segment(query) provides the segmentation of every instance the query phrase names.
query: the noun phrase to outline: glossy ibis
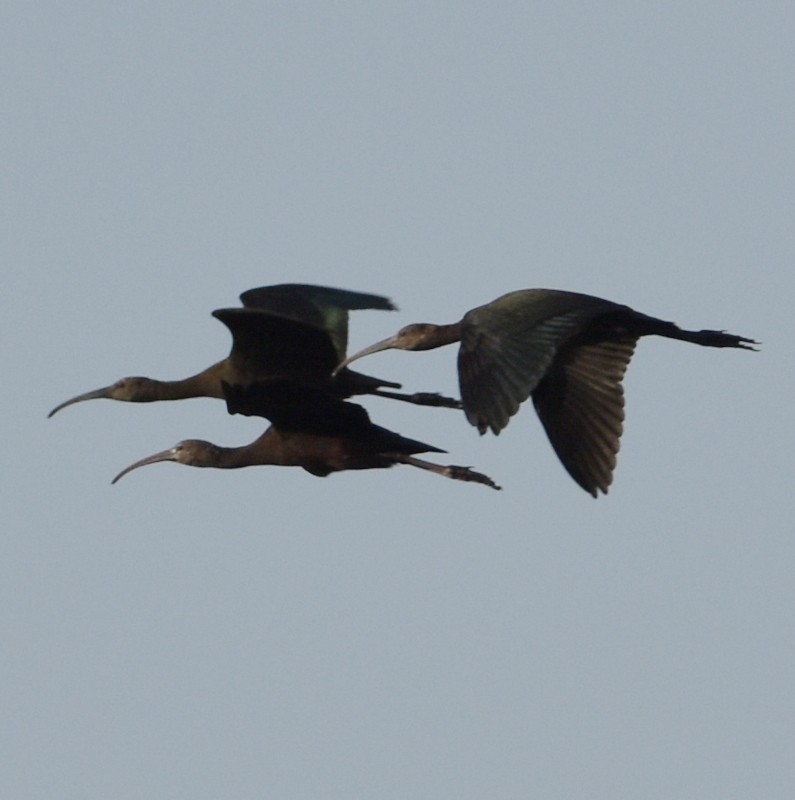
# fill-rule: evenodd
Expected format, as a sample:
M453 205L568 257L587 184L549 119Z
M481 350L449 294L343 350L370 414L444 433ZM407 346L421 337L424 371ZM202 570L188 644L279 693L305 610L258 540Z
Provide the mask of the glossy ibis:
M323 390L298 385L290 381L272 381L243 387L224 384L229 412L260 416L271 419L272 425L253 443L240 447L223 447L201 440L185 440L169 449L140 460L124 469L113 480L113 484L133 469L162 461L172 461L197 467L236 468L258 465L300 466L313 475L324 477L337 471L385 468L398 464L408 464L453 479L479 483L500 489L490 478L467 467L440 465L416 458L414 454L428 452L445 452L436 447L410 439L373 424L363 407L330 396Z
M178 381L164 381L143 377L126 377L109 386L81 394L58 405L49 413L50 417L66 406L87 400L103 398L132 402L145 402L201 397L223 398L222 382L241 384L283 378L298 380L316 386L328 387L335 396L346 397L358 394L370 394L425 405L461 408L460 402L434 393L403 394L389 391L385 388L400 388L400 384L345 370L332 378L333 368L345 357L348 331L348 310L360 309L394 310L392 302L381 296L325 287L299 284L284 284L248 290L240 296L245 308L216 309L212 314L229 328L234 341L229 356L195 375Z
M608 300L582 294L556 290L534 289L512 292L466 313L460 321L449 325L415 324L404 327L395 335L360 351L341 362L340 369L362 357L385 349L425 350L459 342L458 365L460 391L467 420L483 434L490 428L496 435L506 426L523 401L531 397L554 450L573 479L594 497L609 490L625 418L622 380L639 337L656 335L707 346L753 349L751 339L713 330L689 331Z

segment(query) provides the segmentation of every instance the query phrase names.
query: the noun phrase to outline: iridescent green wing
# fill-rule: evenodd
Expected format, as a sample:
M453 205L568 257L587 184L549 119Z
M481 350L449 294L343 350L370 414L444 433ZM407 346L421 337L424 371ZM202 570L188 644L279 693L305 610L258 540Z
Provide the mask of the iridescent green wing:
M348 314L350 310L366 309L395 310L393 303L383 296L309 284L282 284L252 289L240 295L243 306L267 311L321 328L328 333L337 352L339 362L346 356L348 336Z
M533 289L510 293L484 306L472 310L463 318L461 347L458 358L459 379L462 399L468 421L483 433L489 429L498 434L533 392L549 369L561 348L600 315L627 308L602 299L580 294L553 290Z

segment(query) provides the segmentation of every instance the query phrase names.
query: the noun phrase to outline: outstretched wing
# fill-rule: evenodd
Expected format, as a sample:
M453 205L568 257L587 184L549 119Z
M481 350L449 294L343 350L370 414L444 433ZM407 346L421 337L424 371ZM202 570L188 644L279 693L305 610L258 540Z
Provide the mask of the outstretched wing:
M245 386L222 383L229 413L264 417L270 420L273 426L281 430L323 436L343 438L363 443L369 451L376 453L396 453L445 452L438 448L415 440L408 439L372 423L365 409L357 404L337 399L320 389L298 385L290 381L268 381Z
M308 284L282 284L251 289L239 295L244 307L256 308L278 314L283 317L310 324L327 332L337 352L338 362L343 360L347 352L348 329L348 311L362 309L395 310L395 306L388 298L377 295Z
M338 361L337 354L328 332L311 324L253 308L216 309L212 314L228 327L233 337L233 344L230 357L237 380L248 382L282 379L311 383L327 383Z
M534 405L551 443L562 464L577 483L596 498L599 490L606 494L611 483L623 428L624 404L622 380L634 351L637 337L625 338L564 347L533 393Z
M467 313L462 322L462 337L458 360L461 395L468 421L483 433L490 428L494 433L499 433L539 384L562 347L596 317L625 307L602 299L581 294L552 290L534 289L514 292Z
M328 436L361 434L372 425L365 409L359 405L334 398L321 389L300 385L288 380L272 380L245 385L222 383L229 413L265 417L276 427L288 431L298 431Z

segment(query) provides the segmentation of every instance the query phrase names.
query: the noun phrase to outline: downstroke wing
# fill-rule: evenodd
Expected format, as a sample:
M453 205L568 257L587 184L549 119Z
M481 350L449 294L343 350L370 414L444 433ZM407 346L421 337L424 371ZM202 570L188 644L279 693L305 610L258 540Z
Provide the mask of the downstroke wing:
M464 317L461 346L458 358L460 389L468 421L483 433L490 428L494 433L499 433L539 384L562 347L597 316L626 307L587 295L551 290L525 290L512 293L470 312Z
M637 338L628 336L621 339L579 345L565 348L533 393L534 405L554 450L571 477L595 498L600 490L606 494L611 483L623 429L624 399L622 380L634 351Z
M338 437L358 442L369 452L413 454L423 452L445 452L437 447L409 439L372 423L365 409L357 404L335 398L320 389L302 386L289 381L266 381L245 386L222 383L229 413L268 418L274 427L286 432L290 431L328 437Z

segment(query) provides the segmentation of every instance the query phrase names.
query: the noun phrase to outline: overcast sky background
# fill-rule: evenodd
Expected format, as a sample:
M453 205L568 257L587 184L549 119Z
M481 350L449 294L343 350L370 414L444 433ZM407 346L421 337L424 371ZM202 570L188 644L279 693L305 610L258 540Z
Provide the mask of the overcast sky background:
M792 346L795 14L790 3L685 2L664 4L557 2L10 3L0 30L4 123L2 535L0 543L0 795L21 800L52 798L459 798L791 798L795 789L795 567L792 400L795 393ZM529 405L499 438L478 436L457 413L371 399L364 402L377 423L451 451L439 462L475 465L503 485L501 494L406 467L317 478L297 469L199 470L165 463L136 472L111 488L109 481L126 464L190 436L236 446L258 437L263 421L227 416L220 401L205 400L139 405L96 400L45 418L57 402L131 374L173 379L193 374L228 353L228 332L209 315L251 287L295 280L388 294L400 312L359 311L352 319L351 346L358 349L412 321L448 322L511 289L549 287L594 293L692 328L721 328L763 341L761 353L701 348L666 340L642 340L627 376L627 423L612 492L594 502L558 464ZM457 394L454 347L423 354L388 352L362 362L362 370L419 389Z

